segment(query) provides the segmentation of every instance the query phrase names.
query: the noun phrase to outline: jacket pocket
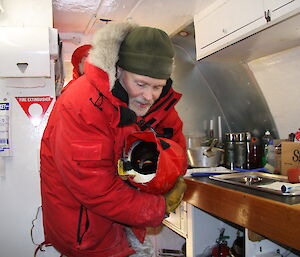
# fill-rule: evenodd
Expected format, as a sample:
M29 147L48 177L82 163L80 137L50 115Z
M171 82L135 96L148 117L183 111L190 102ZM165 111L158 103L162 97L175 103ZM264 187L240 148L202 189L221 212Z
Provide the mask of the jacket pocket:
M108 143L104 145L104 143L98 143L86 141L81 141L83 142L74 142L71 144L72 154L72 160L76 162L78 166L89 168L94 168L104 166L111 166L113 162L113 150L112 143Z

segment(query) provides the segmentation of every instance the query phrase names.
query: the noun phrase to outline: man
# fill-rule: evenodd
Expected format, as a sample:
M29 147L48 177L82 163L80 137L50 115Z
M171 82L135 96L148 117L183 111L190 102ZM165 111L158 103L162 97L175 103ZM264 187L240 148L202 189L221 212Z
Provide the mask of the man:
M72 80L69 81L67 85L62 88L62 93L78 78L84 74L83 67L84 67L84 63L88 55L91 45L89 44L85 44L75 49L75 50L72 55L71 60L72 66L73 64L73 69Z
M174 187L163 196L143 192L128 185L117 175L117 163L122 154L126 139L132 132L154 130L158 134L167 136L185 149L185 141L182 131L182 123L173 107L181 96L172 89L170 77L173 61L174 51L170 40L166 33L157 29L137 26L129 23L113 24L107 25L95 34L89 55L84 67L84 75L78 78L60 97L56 103L51 114L41 142L41 183L43 219L45 242L51 244L64 255L70 257L125 257L135 253L132 242L128 243L126 233L139 239L140 244L144 242L145 234L145 227L158 226L166 215L175 210L182 199L186 187L182 178L178 180Z

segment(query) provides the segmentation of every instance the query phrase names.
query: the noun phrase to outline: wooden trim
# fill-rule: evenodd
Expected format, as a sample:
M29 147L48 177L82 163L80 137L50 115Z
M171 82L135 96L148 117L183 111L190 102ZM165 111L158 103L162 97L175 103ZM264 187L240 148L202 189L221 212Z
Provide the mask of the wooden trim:
M188 186L187 192L185 193L184 200L193 205L211 214L239 225L280 243L298 250L300 250L300 204L290 205L238 191L215 185L199 181L192 178L186 178L185 180Z

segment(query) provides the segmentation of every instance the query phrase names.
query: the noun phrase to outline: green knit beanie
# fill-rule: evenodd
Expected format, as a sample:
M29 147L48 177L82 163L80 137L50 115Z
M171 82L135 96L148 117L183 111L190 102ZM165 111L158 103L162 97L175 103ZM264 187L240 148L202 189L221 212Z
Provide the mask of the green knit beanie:
M148 27L138 27L130 31L120 46L119 55L118 66L130 72L137 74L159 79L167 79L171 76L174 53L174 49L171 41L168 35L160 29Z

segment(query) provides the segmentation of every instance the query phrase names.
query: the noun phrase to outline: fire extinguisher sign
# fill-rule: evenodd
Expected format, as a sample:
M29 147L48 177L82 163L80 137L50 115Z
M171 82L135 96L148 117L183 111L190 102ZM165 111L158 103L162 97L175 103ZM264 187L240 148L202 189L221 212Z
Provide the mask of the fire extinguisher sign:
M10 107L9 102L0 102L0 152L4 152L5 150L9 150L9 113ZM3 154L0 155L3 156Z
M16 99L34 126L38 126L43 118L45 114L53 99L53 97L47 96L31 96L27 97L16 97Z

